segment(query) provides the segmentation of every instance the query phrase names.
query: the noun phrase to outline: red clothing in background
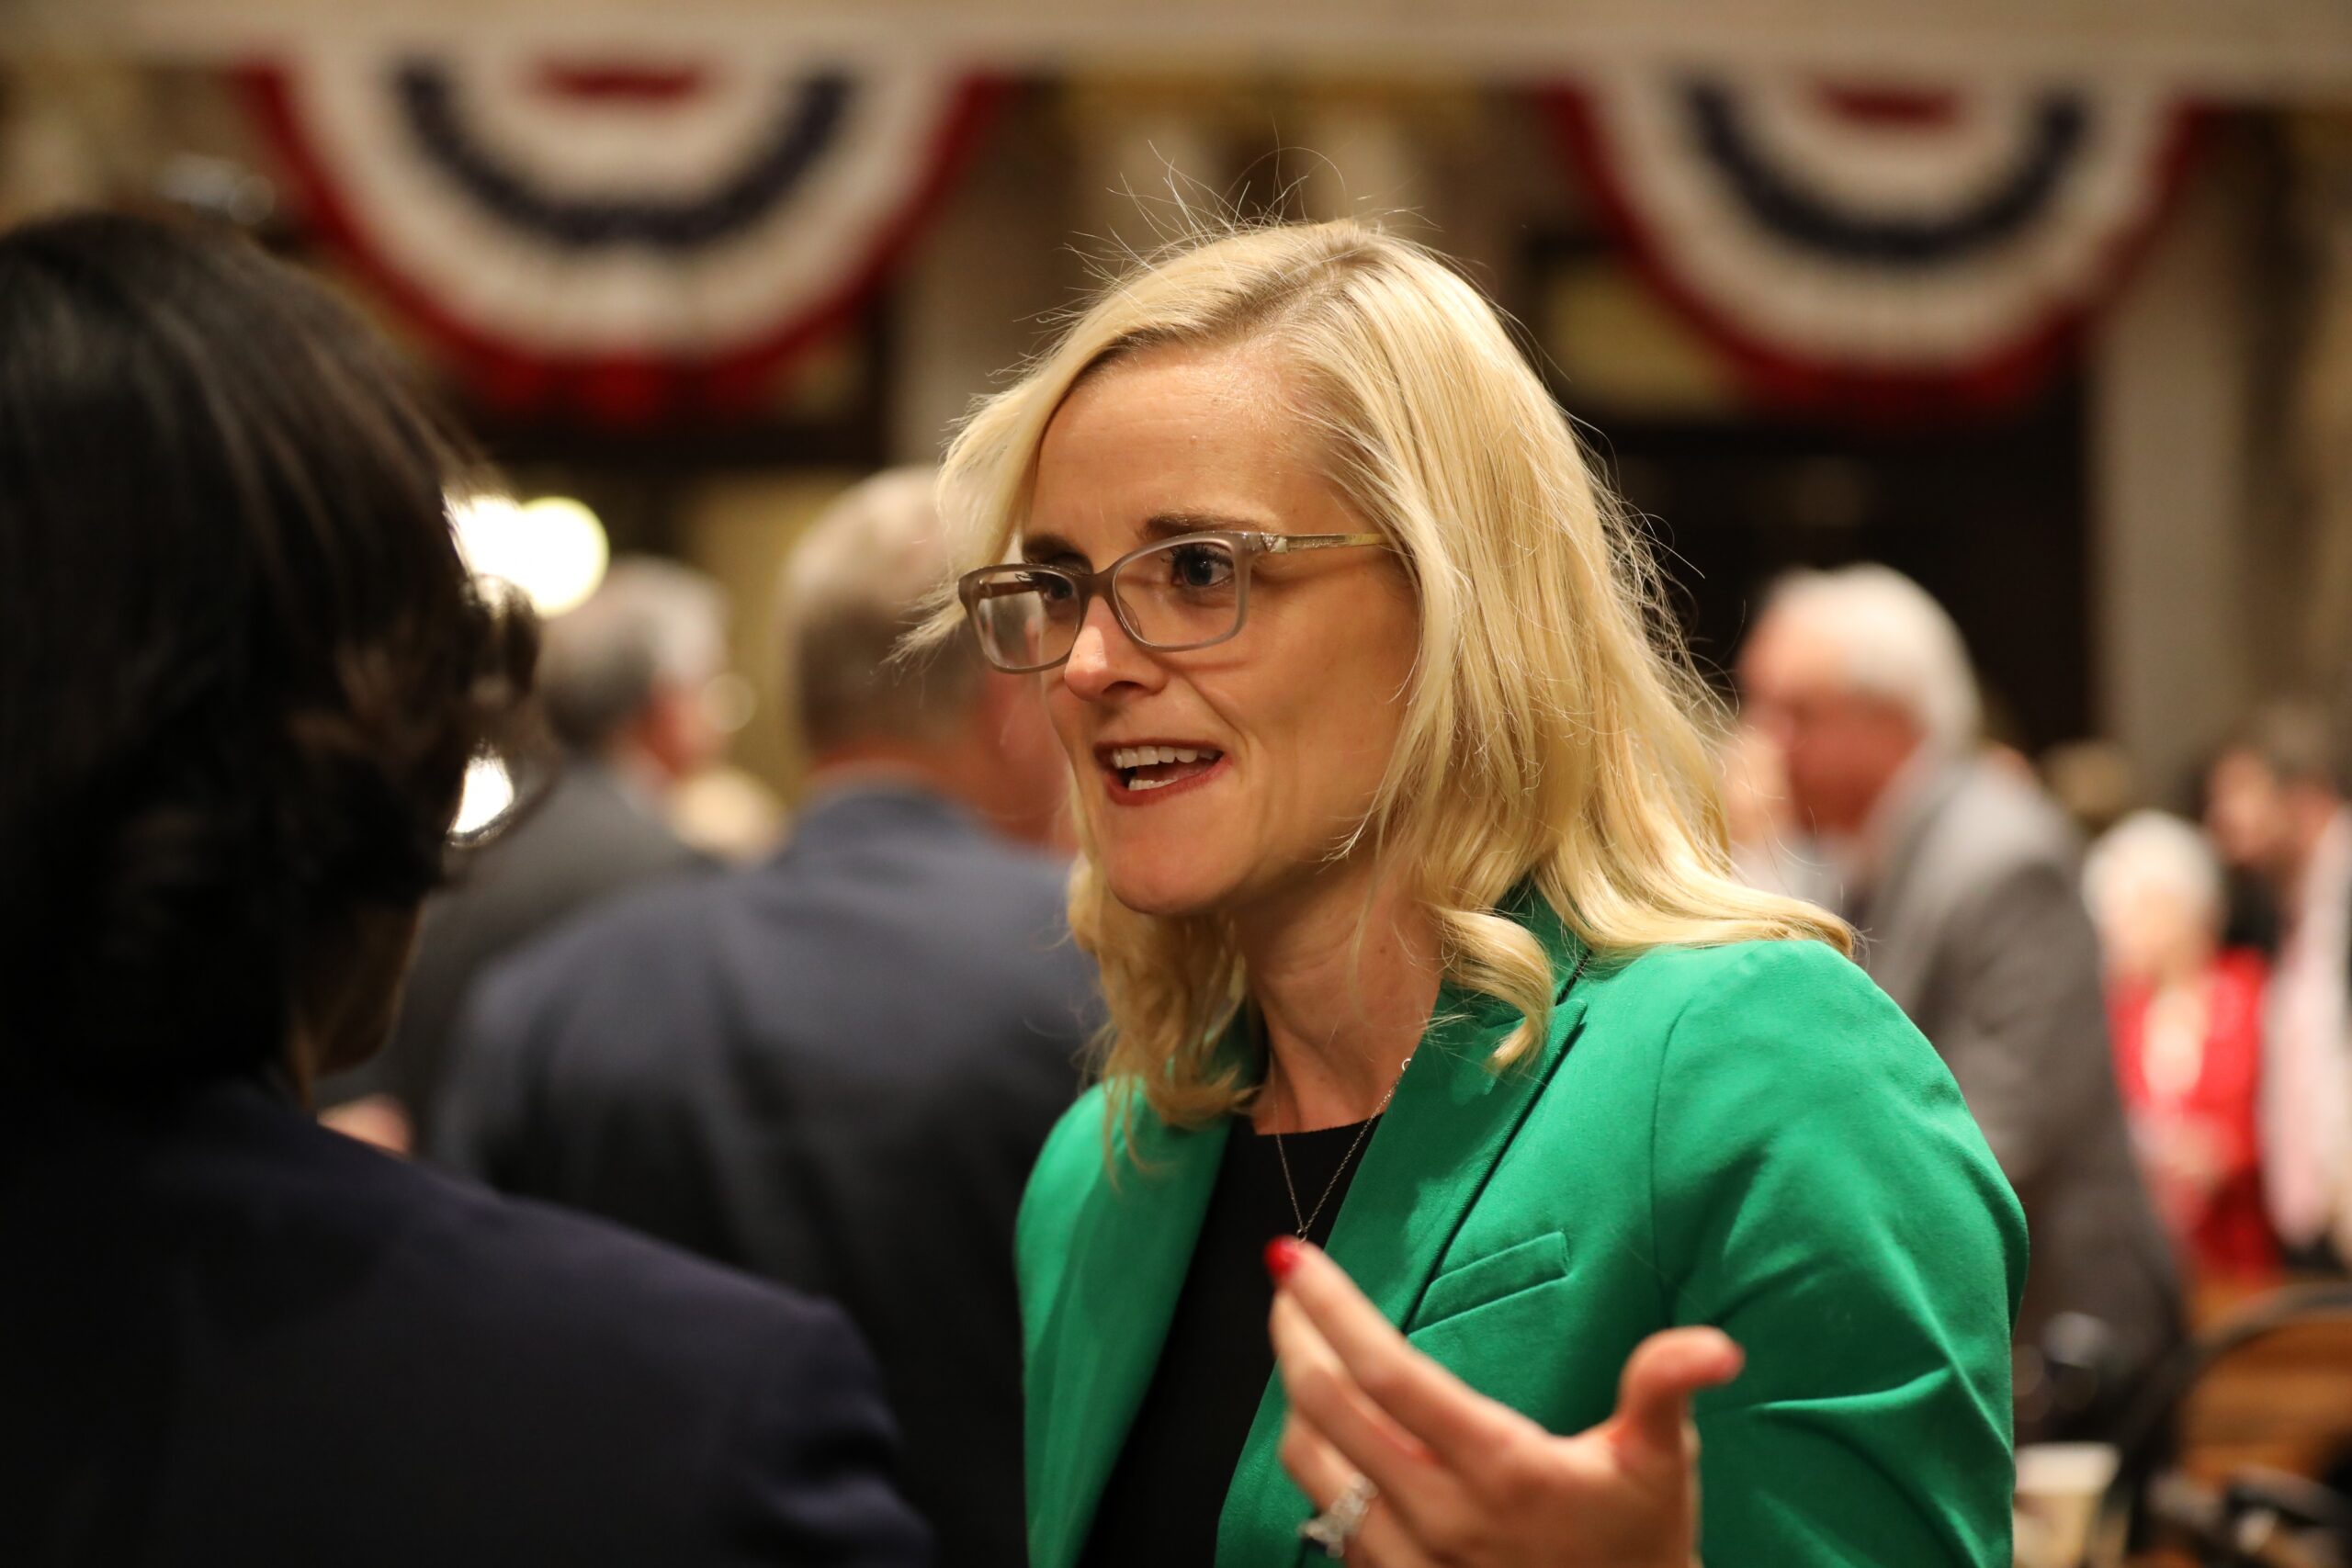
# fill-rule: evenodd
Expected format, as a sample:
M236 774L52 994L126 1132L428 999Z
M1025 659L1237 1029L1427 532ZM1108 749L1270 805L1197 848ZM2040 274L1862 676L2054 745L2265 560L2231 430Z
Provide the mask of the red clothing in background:
M2262 1200L2256 1126L2266 964L2255 953L2233 949L2216 956L2201 986L2159 1001L2145 985L2123 983L2110 987L2109 1009L2118 1077L2150 1188L2186 1261L2200 1273L2241 1276L2275 1270L2278 1257Z

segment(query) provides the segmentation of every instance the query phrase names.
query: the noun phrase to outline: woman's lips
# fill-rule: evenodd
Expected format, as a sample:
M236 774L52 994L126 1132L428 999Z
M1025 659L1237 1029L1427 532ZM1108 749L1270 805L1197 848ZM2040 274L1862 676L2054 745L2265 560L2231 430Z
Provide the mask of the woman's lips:
M1100 769L1108 796L1116 804L1134 806L1152 804L1199 787L1220 773L1226 765L1224 754L1205 748L1182 748L1177 761L1159 761L1172 749L1121 748L1103 761ZM1153 756L1152 761L1136 761L1138 754Z

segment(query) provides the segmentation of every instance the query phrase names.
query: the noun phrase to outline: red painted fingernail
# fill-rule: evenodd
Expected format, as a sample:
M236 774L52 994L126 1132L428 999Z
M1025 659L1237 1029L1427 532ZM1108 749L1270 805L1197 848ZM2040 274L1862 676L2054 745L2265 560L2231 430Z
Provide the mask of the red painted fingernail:
M1268 1273L1277 1285L1281 1284L1296 1266L1302 1252L1301 1245L1295 1238L1279 1235L1267 1244L1264 1254L1265 1264Z

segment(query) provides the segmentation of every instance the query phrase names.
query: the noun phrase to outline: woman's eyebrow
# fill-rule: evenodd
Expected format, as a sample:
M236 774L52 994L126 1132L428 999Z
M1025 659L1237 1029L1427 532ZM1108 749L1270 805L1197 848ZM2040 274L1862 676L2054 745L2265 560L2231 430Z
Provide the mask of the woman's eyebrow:
M1044 562L1069 556L1085 557L1070 542L1053 533L1025 534L1022 540L1021 552L1023 558L1032 561Z
M1198 512L1165 512L1152 514L1144 521L1142 531L1148 537L1157 539L1204 532L1264 532L1272 530L1267 522Z
M1156 513L1144 519L1139 530L1145 543L1206 532L1275 531L1269 522L1204 512L1186 511ZM1044 562L1066 557L1091 558L1065 537L1047 531L1023 536L1020 553L1027 560Z

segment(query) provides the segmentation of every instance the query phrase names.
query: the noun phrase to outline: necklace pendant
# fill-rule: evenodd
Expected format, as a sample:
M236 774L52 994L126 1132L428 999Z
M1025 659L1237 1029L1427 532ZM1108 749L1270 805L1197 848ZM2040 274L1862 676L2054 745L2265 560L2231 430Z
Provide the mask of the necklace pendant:
M1312 1211L1303 1213L1289 1167L1282 1133L1277 1129L1272 1134L1285 1187L1297 1225L1295 1239L1304 1242L1363 1145L1374 1123L1385 1113L1414 1058L1408 1055L1398 1069L1395 1078L1371 1118L1361 1126Z

